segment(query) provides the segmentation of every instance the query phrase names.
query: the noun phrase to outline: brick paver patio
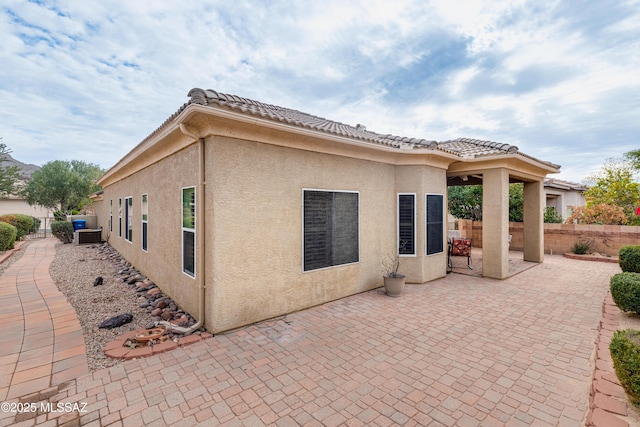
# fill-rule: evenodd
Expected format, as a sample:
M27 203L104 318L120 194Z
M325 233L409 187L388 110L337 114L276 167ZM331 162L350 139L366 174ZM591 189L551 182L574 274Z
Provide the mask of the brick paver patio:
M374 290L214 337L199 343L82 376L63 384L57 394L47 401L85 405L84 412L43 413L34 418L0 419L0 426L23 420L16 425L158 426L171 425L323 426L416 425L451 426L583 426L593 373L594 346L610 276L619 271L618 265L565 259L559 256L547 256L544 263L503 281L456 274L422 285L409 285L401 298L390 298Z

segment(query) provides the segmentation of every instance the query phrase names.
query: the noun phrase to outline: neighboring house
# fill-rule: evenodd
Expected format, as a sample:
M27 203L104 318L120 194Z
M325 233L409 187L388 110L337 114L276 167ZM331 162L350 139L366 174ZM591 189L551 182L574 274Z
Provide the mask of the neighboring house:
M585 185L556 179L548 178L544 180L546 207L553 207L556 211L565 221L572 213L572 207L577 206L586 206L586 198L584 193L589 187Z
M0 199L0 215L17 213L29 215L41 219L54 217L52 211L42 207L29 205L22 196L16 195L9 195ZM24 184L30 178L32 174L41 167L31 164L26 164L14 159L7 153L6 159L1 165L3 168L15 166L19 168L19 173L21 176L20 184ZM41 221L41 227L45 227L45 222Z
M484 184L484 218L483 271L486 276L500 278L508 276L508 182L525 182L524 260L543 261L543 180L547 174L559 172L559 166L527 156L508 144L466 139L437 142L376 133L293 110L210 90L192 89L189 101L99 179L103 192L94 196L96 212L106 240L136 267L213 332L220 332L382 286L382 261L399 251L402 257L400 269L411 283L423 283L445 276L447 261L447 185Z
M43 207L29 205L22 197L10 195L6 198L0 199L0 215L9 214L24 214L39 218L52 218L53 216L51 211Z

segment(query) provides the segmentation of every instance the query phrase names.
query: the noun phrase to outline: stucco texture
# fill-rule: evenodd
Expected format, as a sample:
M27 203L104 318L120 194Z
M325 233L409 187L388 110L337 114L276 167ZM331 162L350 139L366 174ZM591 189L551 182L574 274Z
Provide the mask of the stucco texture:
M394 251L396 239L395 228L395 167L387 164L334 156L246 141L218 137L207 140L206 150L207 178L207 253L213 255L206 271L214 273L207 277L207 299L211 308L209 321L215 330L222 330L305 308L380 286L382 277L381 262L385 254ZM302 198L304 188L359 192L359 243L360 259L358 263L305 272L302 265Z

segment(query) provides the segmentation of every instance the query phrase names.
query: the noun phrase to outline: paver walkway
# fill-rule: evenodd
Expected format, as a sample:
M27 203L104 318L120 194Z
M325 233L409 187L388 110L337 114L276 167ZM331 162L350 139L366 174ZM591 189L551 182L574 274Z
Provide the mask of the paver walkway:
M3 401L48 389L88 373L85 345L81 327L74 310L57 288L50 276L48 269L55 255L55 244L59 240L52 238L35 241L26 245L22 258L9 267L0 278L0 401Z
M610 276L619 271L617 265L574 260L547 255L544 263L503 281L456 274L422 285L409 285L401 298L390 298L374 290L215 337L196 344L84 375L67 383L48 401L78 408L68 413L42 413L36 418L0 419L0 423L21 421L16 425L157 426L173 425L284 426L392 425L475 426L582 426L587 412L593 369L594 346Z

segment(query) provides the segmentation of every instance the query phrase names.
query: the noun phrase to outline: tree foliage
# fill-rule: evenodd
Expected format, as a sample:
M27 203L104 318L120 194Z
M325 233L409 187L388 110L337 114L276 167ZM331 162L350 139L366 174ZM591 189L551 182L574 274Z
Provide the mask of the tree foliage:
M18 190L16 185L20 178L19 172L19 168L16 166L3 167L2 164L8 161L7 157L11 152L4 143L0 143L0 197L5 199L8 195L15 194Z
M476 221L482 221L482 185L471 185L469 186L453 186L448 188L448 201L449 211L455 218L462 219L468 219Z
M628 223L628 218L623 209L619 206L604 204L599 204L597 205L574 207L572 215L567 219L566 223L592 224L615 225L624 225Z
M482 221L482 211L483 189L482 185L472 185L468 186L453 186L448 188L448 197L449 211L456 219L468 219L478 221ZM510 184L509 189L509 221L516 222L523 222L523 208L524 190L522 184Z
M630 164L633 169L640 171L640 149L636 149L638 150L633 150L626 153L624 154L625 158Z
M67 214L80 209L85 205L90 203L89 196L101 188L94 182L103 174L103 170L97 165L75 160L69 161L56 160L47 163L34 173L23 192L26 200L31 205L37 205Z
M587 199L587 206L595 206L603 204L620 207L623 211L627 219L625 223L631 220L634 215L640 196L640 183L634 181L634 168L631 162L627 160L608 159L600 170L586 179L591 185L589 189L584 193Z

